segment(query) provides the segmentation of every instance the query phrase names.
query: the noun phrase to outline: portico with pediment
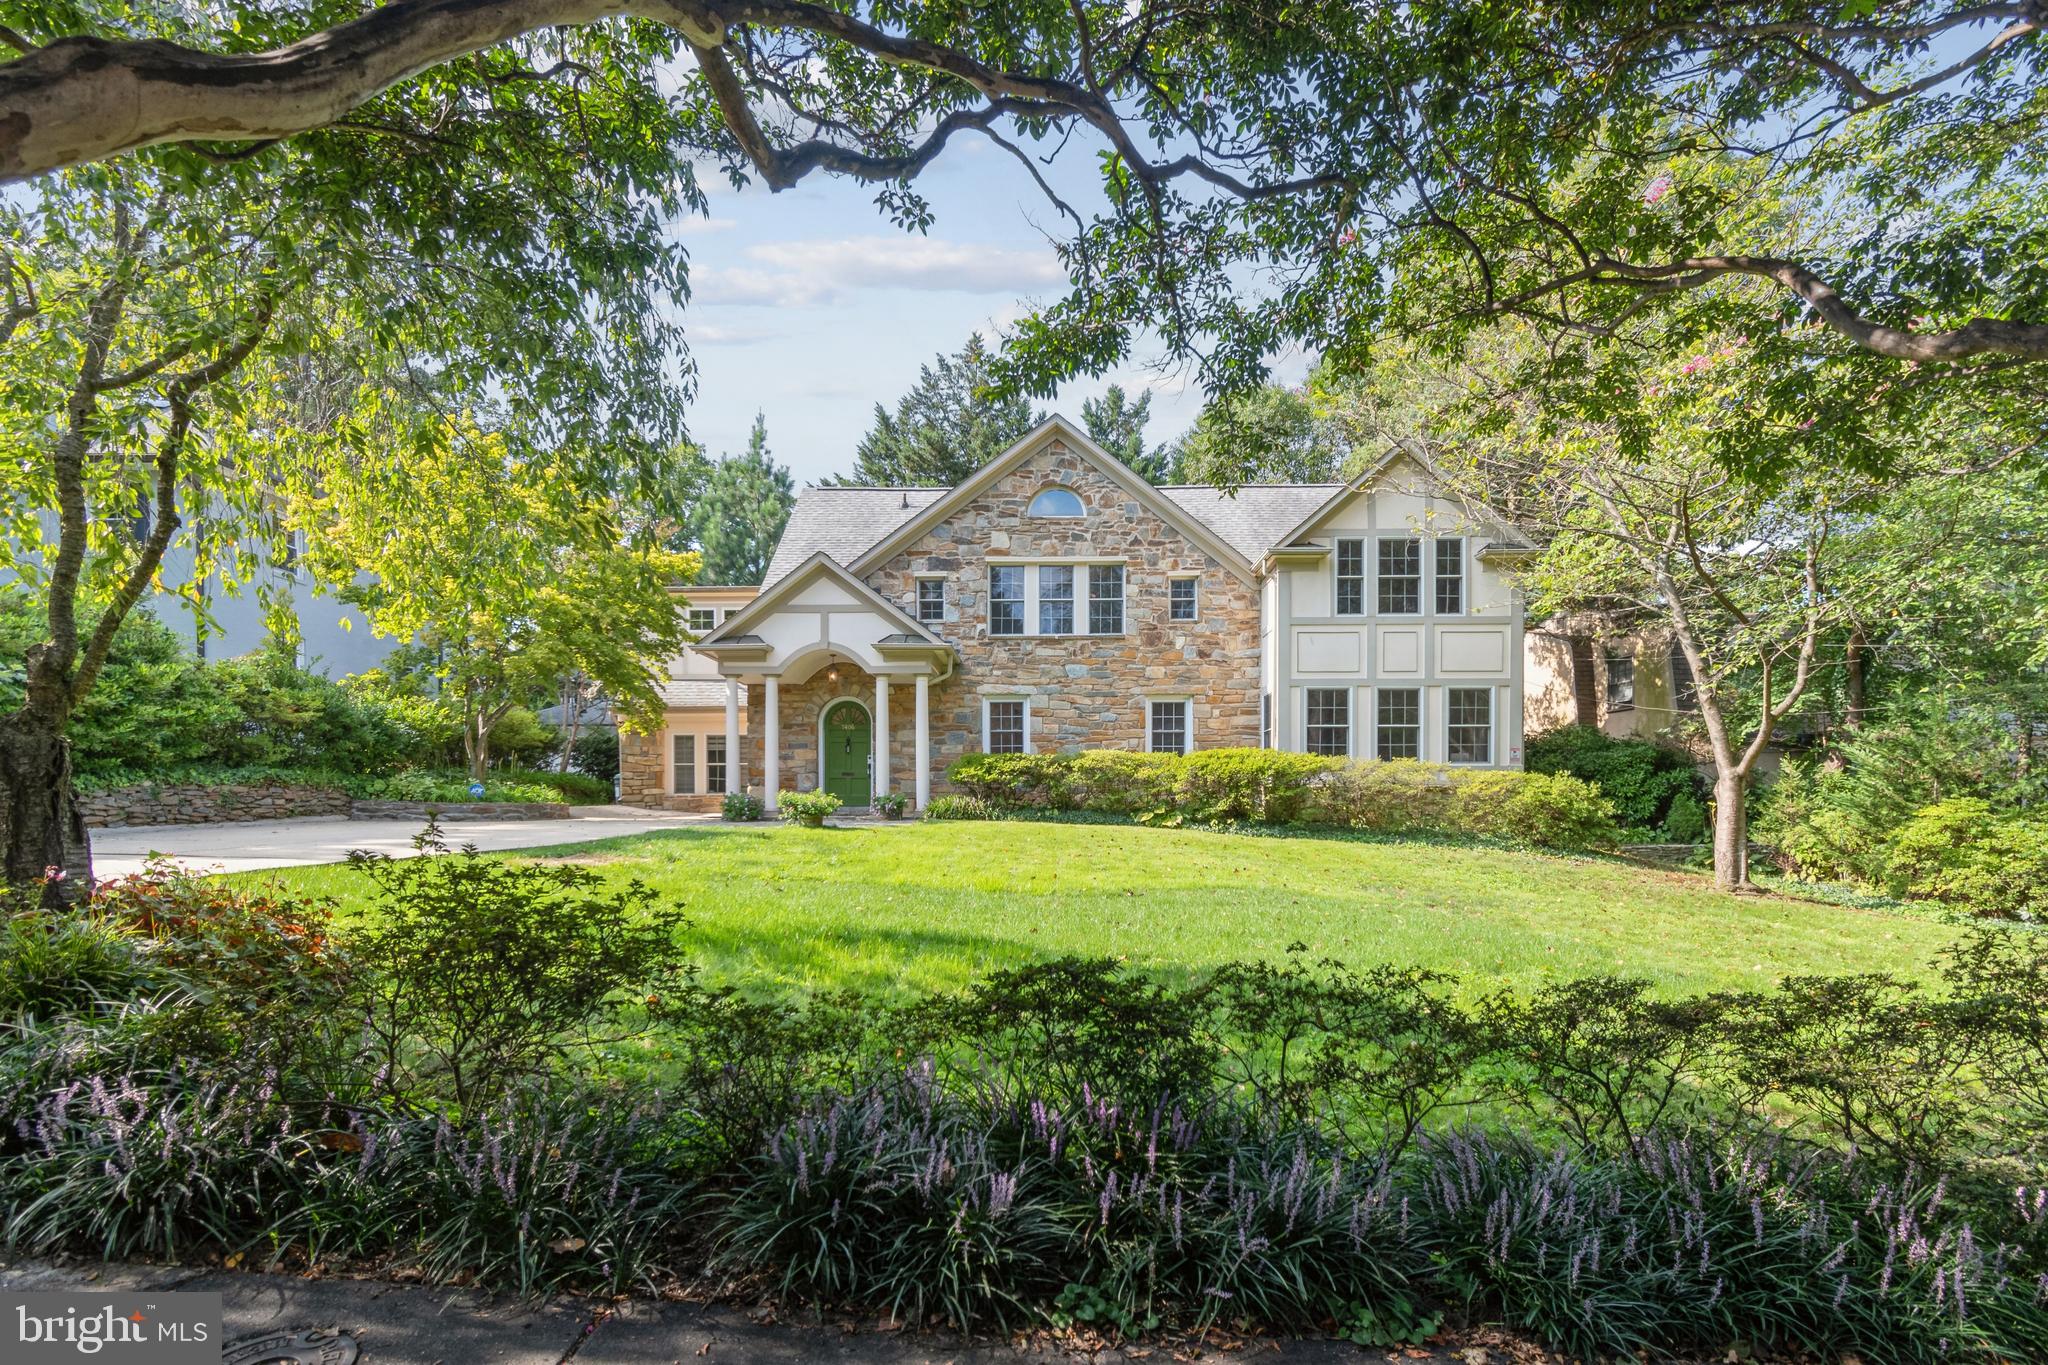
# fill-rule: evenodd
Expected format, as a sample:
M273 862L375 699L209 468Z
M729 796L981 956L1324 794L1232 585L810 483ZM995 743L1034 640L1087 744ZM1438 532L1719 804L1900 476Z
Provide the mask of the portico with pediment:
M728 790L743 790L746 771L760 772L764 806L772 811L781 790L829 790L850 807L865 807L907 777L912 798L920 810L930 801L930 689L954 674L955 647L933 633L821 551L781 578L693 647L713 660L727 687L726 751L745 756L727 769ZM758 747L758 755L742 750L741 707L747 711L746 739Z

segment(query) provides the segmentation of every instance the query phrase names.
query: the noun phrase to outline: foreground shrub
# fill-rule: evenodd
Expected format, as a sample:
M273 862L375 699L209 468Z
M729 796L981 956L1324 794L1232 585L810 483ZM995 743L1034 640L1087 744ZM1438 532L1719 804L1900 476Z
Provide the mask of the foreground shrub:
M947 769L947 779L974 798L994 806L1022 805L1055 810L1071 808L1070 780L1076 756L1067 754L973 754L963 755Z
M1069 776L1070 799L1077 808L1097 813L1135 817L1170 810L1181 761L1174 755L1108 750L1090 750L1074 755Z
M463 1112L490 1103L553 1060L642 1035L648 1008L686 983L686 952L679 938L688 921L637 880L617 890L588 868L568 863L536 863L484 857L471 847L449 856L431 825L421 841L427 856L406 859L356 852L348 862L375 885L379 903L367 929L351 942L358 966L357 1007L384 1087L398 1093L444 1094Z
M1580 850L1614 846L1621 838L1612 807L1598 787L1569 774L1499 772L1466 773L1455 785L1447 823L1454 832L1507 839L1553 849Z
M777 808L780 818L786 822L816 827L821 826L826 818L839 809L843 803L837 795L821 790L810 792L783 791L777 795Z
M10 893L0 890L0 1019L98 1013L173 984L173 979L142 953L143 942L88 911L40 908L41 888L33 887Z
M762 803L758 797L746 792L733 791L725 794L721 804L721 812L723 820L737 822L751 822L761 820L764 813Z
M2048 818L2034 813L2002 813L1980 798L1953 798L1924 808L1891 834L1886 844L1887 874L1893 893L1954 904L1976 913L2005 918L2038 919L2048 915Z
M1569 775L1593 784L1612 805L1619 823L1632 830L1656 832L1674 842L1691 842L1698 836L1702 782L1689 756L1642 739L1610 737L1595 727L1570 725L1527 738L1525 746L1525 767L1533 773Z
M1290 824L1303 817L1310 800L1312 780L1338 765L1333 759L1266 749L1236 748L1193 752L1182 759L1173 795L1174 808L1188 819L1204 823L1238 821L1268 824Z

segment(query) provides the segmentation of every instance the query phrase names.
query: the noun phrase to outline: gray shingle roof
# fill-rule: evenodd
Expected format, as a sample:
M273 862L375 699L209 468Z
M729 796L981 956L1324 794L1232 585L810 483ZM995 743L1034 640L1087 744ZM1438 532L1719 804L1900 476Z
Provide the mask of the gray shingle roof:
M1332 497L1345 485L1333 484L1257 485L1242 487L1233 495L1207 485L1162 486L1159 491L1255 564L1281 539Z
M842 565L851 565L860 555L949 490L929 488L806 487L799 493L763 581L764 589L801 565L820 550Z
M656 683L656 689L667 708L724 707L727 685L723 679L694 679L680 680L672 679Z

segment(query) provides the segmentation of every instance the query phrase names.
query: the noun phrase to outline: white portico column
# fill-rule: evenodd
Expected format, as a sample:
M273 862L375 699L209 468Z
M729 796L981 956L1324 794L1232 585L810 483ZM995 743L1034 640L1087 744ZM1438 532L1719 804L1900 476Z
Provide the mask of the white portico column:
M739 683L733 679L728 679L725 708L726 793L735 793L744 791L744 763L739 741Z
M764 777L763 805L766 812L772 813L777 810L777 795L779 788L779 677L771 673L765 680L763 733L764 751L763 769Z
M929 805L929 724L928 707L929 677L923 673L915 677L915 733L914 752L915 766L914 781L916 805L921 812Z
M876 675L875 682L874 725L875 729L873 749L874 761L873 786L875 797L886 795L890 790L889 736L890 732L889 703L889 678L885 675Z

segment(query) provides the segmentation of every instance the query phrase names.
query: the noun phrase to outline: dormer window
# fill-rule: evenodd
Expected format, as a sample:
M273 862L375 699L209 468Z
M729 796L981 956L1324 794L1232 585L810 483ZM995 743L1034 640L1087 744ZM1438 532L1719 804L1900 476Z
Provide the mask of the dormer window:
M1029 504L1029 514L1036 517L1063 518L1079 518L1085 516L1085 508L1079 496L1069 489L1058 487L1049 487L1038 493Z

